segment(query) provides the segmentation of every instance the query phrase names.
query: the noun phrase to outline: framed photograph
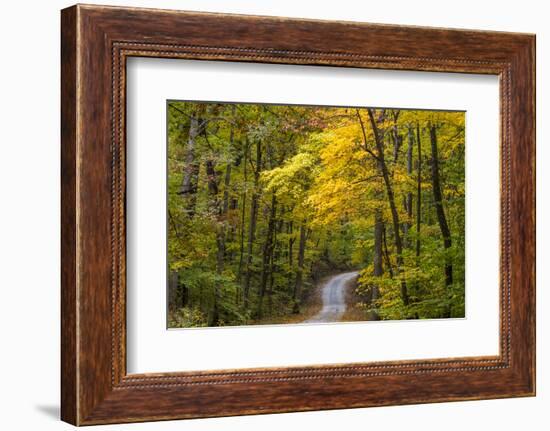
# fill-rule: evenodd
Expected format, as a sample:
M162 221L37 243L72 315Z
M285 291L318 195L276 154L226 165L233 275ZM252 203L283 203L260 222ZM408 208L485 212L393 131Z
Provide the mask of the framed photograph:
M535 395L535 35L82 5L62 10L62 347L62 420L82 425L528 396Z

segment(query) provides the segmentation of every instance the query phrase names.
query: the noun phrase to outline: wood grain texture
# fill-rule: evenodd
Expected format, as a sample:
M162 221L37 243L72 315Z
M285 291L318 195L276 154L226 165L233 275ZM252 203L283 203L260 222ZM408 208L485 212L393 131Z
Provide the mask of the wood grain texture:
M76 199L76 78L77 51L76 46L77 22L75 8L71 8L62 14L61 31L61 206L61 253L62 257L61 276L62 289L61 294L61 311L62 315L61 328L61 418L71 423L77 423L78 413L77 376L78 372L77 355L77 318L76 243L76 214L77 210Z
M535 390L535 214L534 72L535 40L533 35L320 21L78 5L62 12L62 419L76 425L230 415L328 409L533 395ZM500 354L496 357L445 358L430 360L280 368L127 375L125 353L125 148L126 58L140 56L292 64L496 74L501 81L501 303Z

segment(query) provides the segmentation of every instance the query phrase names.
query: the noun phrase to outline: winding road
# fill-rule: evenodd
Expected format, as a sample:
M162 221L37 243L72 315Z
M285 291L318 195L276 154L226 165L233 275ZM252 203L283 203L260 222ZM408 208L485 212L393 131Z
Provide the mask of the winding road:
M357 270L336 275L329 278L322 288L322 309L314 316L303 323L323 323L336 322L340 320L346 310L347 306L345 299L346 297L345 293L348 282L359 275Z

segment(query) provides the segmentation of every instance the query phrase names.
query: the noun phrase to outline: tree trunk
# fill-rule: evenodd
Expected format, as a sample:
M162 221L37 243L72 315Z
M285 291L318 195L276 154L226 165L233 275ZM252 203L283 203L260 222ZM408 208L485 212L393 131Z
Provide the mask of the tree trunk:
M421 247L420 237L421 225L421 201L422 193L421 189L422 171L422 155L421 144L420 127L418 123L416 129L417 134L417 138L418 162L417 169L418 173L417 178L417 190L416 213L416 249L417 267L419 264L419 259Z
M247 310L249 306L250 287L252 272L252 267L251 269L253 254L253 247L255 239L256 227L258 211L259 189L259 179L261 168L262 159L261 142L257 139L256 146L256 164L254 172L254 190L251 202L250 219L246 263L246 269L244 285L244 306Z
M218 182L214 162L213 160L207 160L206 167L208 182L208 190L212 198L211 209L216 216L216 242L217 246L216 263L216 274L221 278L225 266L226 244L227 220L226 220L229 204L229 190L231 178L231 162L227 161L224 182L223 200L220 204ZM219 323L221 292L223 288L222 281L218 280L215 285L214 305L210 325L215 326ZM231 127L229 145L231 149L233 145L233 130Z
M397 121L401 110L393 110L393 126L391 130L391 135L393 139L394 149L393 162L395 166L398 161L399 154L403 141L403 137L399 133L397 126Z
M376 208L375 213L374 236L373 265L373 276L380 277L383 275L383 253L382 248L383 226L382 211ZM370 303L375 304L379 297L379 287L377 284L373 284L371 288ZM369 313L368 320L381 320L378 314L371 306L372 311Z
M226 253L226 244L228 241L230 235L228 235L228 221L227 217L229 209L230 199L230 187L232 168L232 162L228 159L226 166L226 170L224 180L224 187L222 205L220 217L223 225L223 237L224 261L228 257ZM231 149L233 146L233 127L231 127L230 132L229 144Z
M273 251L271 254L269 283L267 292L268 300L268 309L269 315L273 315L273 291L275 279L275 272L279 270L278 262L280 261L281 253L281 247L279 246L278 237L282 231L284 224L283 218L284 214L284 207L280 207L280 214L278 217L278 223L277 221L273 237Z
M222 209L222 215L226 215L229 209L229 191L231 175L231 170L232 168L231 163L228 162L227 164L224 182L223 204Z
M407 214L407 221L403 224L404 238L404 245L406 248L410 246L409 236L409 232L413 215L413 197L412 192L407 192L405 199L405 207ZM413 131L411 127L409 127L408 134L407 162L407 172L408 176L412 176L413 166L412 160L413 156L414 138Z
M300 311L301 292L303 283L304 260L306 243L306 228L305 223L302 223L300 227L299 243L298 258L298 267L296 273L296 277L293 294L293 312L297 315Z
M219 202L217 198L218 192L217 173L216 175L214 161L210 159L205 162L206 167L207 181L208 189L210 196L215 197L210 201L210 206L213 211L218 212L219 210Z
M391 263L387 242L386 228L385 223L382 223L382 232L384 256L386 260L386 266L387 266L390 277L390 278L394 278L394 274L393 267Z
M288 243L288 263L289 267L288 276L288 284L289 292L293 292L293 273L294 273L293 269L294 261L293 248L295 240L293 236L293 221L289 221L287 228L287 233L289 234Z
M443 207L443 202L439 172L439 165L436 127L432 124L430 128L431 154L432 158L431 162L432 180L432 185L434 200L438 221L443 238L445 251L451 247L451 235ZM453 283L452 264L448 256L446 256L445 271L445 284L447 288ZM445 317L450 317L451 313L450 306L448 306L445 311Z
M244 183L245 187L243 188L242 197L241 217L240 228L240 242L239 263L237 273L237 278L240 282L242 275L243 262L244 252L245 227L246 199L247 201L246 185L248 180L247 171L248 156L248 152L249 146L247 141L245 145L243 168L243 175ZM238 294L236 297L236 303L240 302Z
M214 161L210 159L206 161L206 169L208 190L211 198L209 205L210 211L216 215L216 243L217 247L216 260L216 272L219 277L223 273L224 265L225 244L224 231L224 224L222 210L218 195L219 191L217 179L217 175L215 169ZM209 326L217 326L219 319L219 305L221 289L220 283L218 280L215 284L214 297L214 303L212 312L209 316Z
M402 136L398 134L397 129L394 125L393 132L392 138L393 137L394 148L393 163L396 165L398 161L400 149L401 149L403 138Z
M263 301L267 288L268 279L270 275L270 265L273 254L273 237L275 228L276 206L276 201L275 192L272 195L270 212L266 237L263 249L262 265L262 269L258 303L258 318L262 318L263 312Z
M185 208L190 217L194 215L198 177L199 165L195 158L195 153L196 139L200 132L200 120L193 115L190 119L189 133L185 153L185 161L182 181L179 193L185 197Z
M216 272L219 277L223 274L224 266L225 245L225 241L223 229L221 226L218 226L218 230L216 236L217 251L216 260ZM215 286L215 291L213 311L209 325L210 326L218 326L220 314L219 310L219 306L221 297L221 291L223 287L221 285L221 281L216 281Z
M169 309L174 311L181 308L181 299L179 289L179 275L177 271L170 271L169 275L168 284L168 299Z
M373 275L378 277L383 275L383 256L382 258L383 226L382 212L380 209L376 209L375 214L374 237L374 243L373 266Z
M377 157L384 181L387 195L391 211L397 259L397 271L400 272L403 266L403 245L400 233L400 224L393 189L391 184L389 172L385 161L384 150L384 144L380 135L372 109L368 109L369 118L375 139L376 149L377 147ZM403 279L401 283L401 297L404 305L409 305L409 300L406 283Z

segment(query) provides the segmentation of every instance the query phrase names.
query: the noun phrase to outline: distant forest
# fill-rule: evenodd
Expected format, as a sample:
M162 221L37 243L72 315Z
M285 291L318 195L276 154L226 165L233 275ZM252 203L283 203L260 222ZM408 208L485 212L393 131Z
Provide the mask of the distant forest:
M169 101L167 105L168 125L168 327L190 327L299 322L322 277L344 271L360 271L353 288L355 320L387 320L465 317L465 113L458 112L394 109L215 103Z

